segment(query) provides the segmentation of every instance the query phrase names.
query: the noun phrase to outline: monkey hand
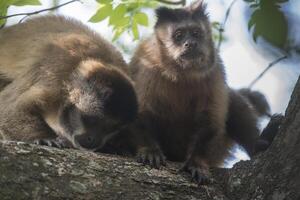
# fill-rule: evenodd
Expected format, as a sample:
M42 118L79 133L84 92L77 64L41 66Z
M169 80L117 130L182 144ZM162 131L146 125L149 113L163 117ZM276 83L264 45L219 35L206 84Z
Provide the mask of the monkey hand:
M62 148L72 148L73 146L70 141L69 142L66 138L60 137L55 137L57 138L52 139L54 138L48 139L38 139L33 142L38 145L43 145L51 147Z
M162 165L165 166L166 166L166 159L164 155L159 147L142 147L138 149L137 154L137 162L141 163L145 164L143 165L149 164L151 168L154 168L159 169Z
M211 181L209 177L209 171L207 166L206 165L202 165L193 158L189 159L183 164L183 165L179 172L183 172L184 171L190 173L192 177L192 181L195 181L198 185L202 185L209 184Z

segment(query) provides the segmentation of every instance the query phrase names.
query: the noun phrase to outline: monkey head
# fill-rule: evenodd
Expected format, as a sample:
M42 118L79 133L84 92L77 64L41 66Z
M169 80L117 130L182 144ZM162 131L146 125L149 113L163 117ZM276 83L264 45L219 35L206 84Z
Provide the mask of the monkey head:
M157 38L161 45L162 52L166 52L166 56L174 60L181 69L188 69L205 70L208 68L212 67L215 60L215 52L210 25L206 11L206 6L201 0L187 7L179 9L172 9L164 7L159 8L156 10L157 20L155 27L155 33Z
M107 141L115 135L123 128L135 119L137 112L137 101L134 89L131 81L127 76L115 67L103 64L93 60L81 62L77 71L72 76L68 88L69 94L69 101L61 108L60 115L60 123L68 139L72 142L75 147L92 150L96 150L104 146Z

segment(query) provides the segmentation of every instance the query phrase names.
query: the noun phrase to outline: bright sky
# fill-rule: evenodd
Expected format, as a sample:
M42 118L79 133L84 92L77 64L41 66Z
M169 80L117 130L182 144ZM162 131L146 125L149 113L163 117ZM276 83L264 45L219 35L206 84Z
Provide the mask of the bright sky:
M226 42L222 44L221 51L221 56L225 64L228 80L230 86L237 89L243 87L247 87L268 64L277 58L283 56L278 52L272 50L273 55L266 49L259 48L252 40L248 33L246 21L249 19L245 12L246 5L243 0L239 0L234 6L232 10L225 29ZM280 63L272 68L253 88L259 90L265 94L271 105L272 112L284 112L294 85L300 73L300 58L291 58ZM73 3L60 9L58 13L77 18L88 25L109 40L112 38L112 34L111 29L107 27L107 20L101 23L95 24L87 22L90 17L96 12L97 8L96 2L91 0L83 0L84 4L78 3ZM223 21L225 12L232 0L206 0L208 3L208 10L212 21ZM39 7L28 6L24 7L10 7L9 14L17 13L27 11L34 11L38 9L51 7L50 0L41 0L43 5ZM298 23L300 20L300 0L290 0L291 12L294 18L298 18ZM133 42L130 36L126 35L120 39L119 43L132 49L134 49L137 42ZM143 28L141 32L142 37L145 37L151 33L151 28ZM9 19L9 24L16 23L19 18ZM245 154L239 153L239 157L245 158ZM155 19L154 16L149 18L152 19L151 24L153 24ZM153 16L152 10L146 12ZM125 55L127 60L131 56ZM59 3L67 2L64 0Z

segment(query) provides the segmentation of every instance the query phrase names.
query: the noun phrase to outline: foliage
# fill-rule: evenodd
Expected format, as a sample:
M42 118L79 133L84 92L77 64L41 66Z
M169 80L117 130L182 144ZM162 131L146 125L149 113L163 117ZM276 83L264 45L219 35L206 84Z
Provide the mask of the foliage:
M0 3L0 16L6 16L9 6L16 6L33 5L41 5L40 1L38 0L1 0ZM2 26L6 23L6 19L0 19L0 26Z
M126 31L130 33L136 41L139 37L139 26L149 26L149 21L148 16L145 11L150 8L153 9L157 7L159 2L171 2L170 5L172 5L172 1L146 0L121 0L117 1L109 0L96 0L99 4L99 8L95 14L90 18L89 22L97 23L107 19L108 25L112 27L114 32L113 40L115 40ZM288 2L288 0L245 0L253 10L248 25L249 30L252 30L252 35L255 42L256 42L258 37L262 38L273 45L282 49L286 48L288 42L287 41L288 29L287 20L281 8L282 4ZM39 5L41 4L39 0L0 0L0 26L0 27L6 24L6 18L1 19L3 17L7 15L7 10L9 6ZM223 31L223 24L216 22L212 23L214 41L224 40L224 36L222 34L218 34L218 31Z
M139 34L138 25L144 26L148 26L149 22L148 21L148 16L143 11L144 8L155 8L157 5L156 1L143 1L139 0L135 1L129 0L122 0L118 5L114 5L113 0L96 0L101 5L97 12L93 15L89 21L94 23L102 21L108 18L109 20L109 26L113 26L114 34L113 40L115 40L123 33L127 30L131 30L133 37L135 40L139 38Z
M284 14L281 10L281 4L288 2L288 0L243 0L250 4L250 6L253 10L251 17L248 23L249 30L253 29L252 35L255 42L256 42L258 37L260 36L270 43L279 48L284 49L287 43L287 39L288 29L287 20Z

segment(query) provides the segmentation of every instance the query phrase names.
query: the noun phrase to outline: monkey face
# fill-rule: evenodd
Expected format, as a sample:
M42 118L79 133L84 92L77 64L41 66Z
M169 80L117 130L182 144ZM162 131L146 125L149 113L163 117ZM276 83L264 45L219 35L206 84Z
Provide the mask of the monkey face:
M133 121L137 114L137 100L133 86L129 78L118 70L111 67L105 67L94 61L82 63L81 69L81 70L72 77L71 89L69 87L69 97L70 101L61 109L60 116L60 123L65 133L74 146L78 148L82 148L92 150L96 150L104 146L107 141L118 133L123 128ZM89 68L88 74L83 68L88 66Z
M161 43L163 51L167 52L167 56L171 57L177 63L184 69L191 68L201 69L202 70L211 67L214 60L214 47L211 34L211 30L209 21L205 11L205 6L202 4L196 5L182 9L178 9L160 8L156 11L158 19L155 28L155 32L158 39Z
M73 143L78 146L77 147L96 151L98 149L104 146L106 143L108 141L121 131L119 130L121 130L126 124L116 120L110 119L106 117L92 116L85 115L81 115L81 121L80 125L82 126L77 127L76 132L75 130L73 137L72 135Z

